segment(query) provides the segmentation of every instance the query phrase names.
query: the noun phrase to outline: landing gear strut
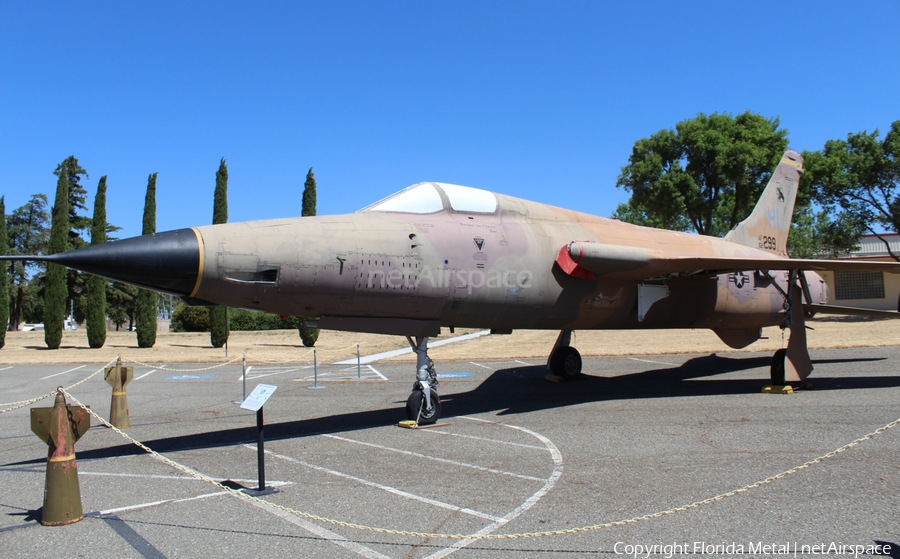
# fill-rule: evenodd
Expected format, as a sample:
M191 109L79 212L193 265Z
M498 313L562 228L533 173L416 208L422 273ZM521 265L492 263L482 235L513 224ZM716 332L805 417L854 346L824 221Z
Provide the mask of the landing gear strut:
M436 389L439 385L434 363L427 355L427 337L416 337L415 341L410 337L406 337L417 357L416 381L406 404L406 410L408 419L416 422L421 425L435 423L441 415L441 402Z
M582 359L578 351L570 345L572 330L562 330L559 335L552 351L548 359L547 368L552 374L565 379L571 379L576 377L581 373L582 367Z
M803 307L803 301L804 291L809 301L808 288L803 272L790 271L787 290L781 292L785 299L785 323L782 327L790 330L790 336L787 347L780 349L774 354L770 370L770 377L772 385L781 386L791 383L803 383L813 368L808 351L805 320L806 316Z

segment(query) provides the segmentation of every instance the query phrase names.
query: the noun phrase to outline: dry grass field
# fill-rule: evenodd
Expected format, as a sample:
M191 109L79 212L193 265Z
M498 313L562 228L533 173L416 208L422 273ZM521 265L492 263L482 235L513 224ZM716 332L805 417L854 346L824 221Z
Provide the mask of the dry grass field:
M85 330L65 331L60 349L48 351L44 343L43 332L7 332L5 346L0 351L0 364L30 364L106 363L121 355L125 361L151 363L215 363L246 356L250 363L279 362L312 362L312 349L302 347L297 330L255 332L231 332L227 355L224 348L210 348L208 333L181 333L159 332L154 348L138 349L135 332L110 332L104 348L88 349ZM654 355L674 353L722 353L733 352L709 330L602 331L576 331L572 344L585 356L612 355ZM486 336L434 348L428 354L438 362L456 360L546 358L558 332L520 330L505 336ZM900 321L826 316L808 321L810 349L900 345ZM316 345L318 361L327 363L355 357L358 342L362 356L407 346L403 337L328 331L322 331ZM774 351L787 342L780 329L773 327L763 331L767 338L754 343L743 351ZM414 362L414 356L407 354L392 359ZM444 329L442 338L454 336ZM474 330L457 330L457 336Z

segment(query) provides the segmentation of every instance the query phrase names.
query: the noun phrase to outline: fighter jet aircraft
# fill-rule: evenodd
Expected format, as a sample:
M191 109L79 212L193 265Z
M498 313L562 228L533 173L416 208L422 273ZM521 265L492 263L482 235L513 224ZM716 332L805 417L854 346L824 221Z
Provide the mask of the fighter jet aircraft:
M788 346L773 355L771 383L801 382L813 370L806 344L805 319L820 311L854 313L858 310L827 306L828 289L816 270L900 271L898 263L788 259L786 246L802 163L799 153L786 151L751 215L722 239L643 227L464 186L430 182L418 183L352 214L254 221L194 227L133 238L52 255L11 258L43 260L145 288L178 295L191 304L214 304L318 319L319 328L406 336L417 356L416 379L406 405L409 419L431 424L442 414L437 375L428 354L428 339L448 327L490 328L493 334L509 334L515 329L555 329L561 331L547 361L550 372L562 378L581 374L581 355L570 343L574 329L624 329L711 328L729 347L742 348L759 339L764 326L780 325L791 330Z

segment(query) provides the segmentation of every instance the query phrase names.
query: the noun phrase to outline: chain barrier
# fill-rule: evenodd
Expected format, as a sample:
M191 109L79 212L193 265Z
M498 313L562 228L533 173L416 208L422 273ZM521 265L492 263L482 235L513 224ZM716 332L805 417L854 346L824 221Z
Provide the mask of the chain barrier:
M846 451L900 424L899 418L849 443L800 465L752 484L696 502L662 511L621 520L567 529L522 533L498 534L457 534L408 531L368 526L319 516L276 504L229 487L197 471L182 465L156 452L112 425L68 393L66 389L61 389L64 395L77 405L84 409L104 425L148 453L154 458L172 467L197 479L208 483L241 498L259 503L305 519L356 530L389 535L430 539L479 540L505 540L557 536L590 532L612 527L624 526L693 509L744 493L801 471Z
M329 349L317 348L311 349L302 355L286 360L278 360L278 361L247 357L248 363L261 364L287 364L298 363L303 358L313 353L314 349L321 355L323 353L329 353L333 354L347 351L348 350L357 348L357 344L356 343L344 348Z
M46 394L27 400L16 402L6 403L0 404L0 408L4 408L6 406L13 406L5 409L0 409L0 414L16 410L27 406L49 397L57 395L57 390L54 390ZM78 382L66 388L68 390L76 387L90 379L114 364L117 360L113 360L105 365L100 369Z
M313 353L314 349L310 349L305 353L299 356L286 360L268 360L253 358L248 357L247 361L249 362L263 364L284 364L297 363L301 359Z
M211 370L236 363L241 362L244 356L203 368L179 369L171 368L144 363L135 359L120 356L123 363L129 363L162 371L182 373L191 372L199 372ZM58 392L55 390L31 399L6 403L0 403L0 414L20 409L54 395ZM281 361L270 361L253 358L252 363L273 364L282 364L295 363L314 352L312 348L304 354L289 360ZM66 388L66 390L74 388L115 364L118 358L117 357L89 376ZM355 343L345 348L321 350L327 352L341 352L358 347Z
M122 361L158 370L173 372L197 372L211 370L241 361L243 358L237 358L224 362L207 367L202 368L184 369L176 369L148 364L132 359L123 356Z

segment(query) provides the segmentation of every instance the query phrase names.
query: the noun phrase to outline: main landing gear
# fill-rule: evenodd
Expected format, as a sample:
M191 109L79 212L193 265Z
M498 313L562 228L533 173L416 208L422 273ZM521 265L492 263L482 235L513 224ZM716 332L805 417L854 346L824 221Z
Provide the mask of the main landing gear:
M579 352L575 348L570 345L572 330L562 330L559 335L548 359L547 367L551 374L564 379L572 379L576 377L581 373L582 367L582 359Z
M787 291L780 290L784 298L785 318L783 329L790 329L790 336L787 347L777 350L773 357L770 369L770 377L772 385L781 386L792 383L804 384L813 367L808 351L805 320L806 316L803 306L804 292L809 301L808 288L804 275L797 271L790 271Z
M416 337L415 341L410 337L406 337L417 357L417 363L416 380L411 393L407 400L406 409L408 419L422 425L435 423L441 415L441 402L436 389L439 385L434 363L427 355L427 337Z

